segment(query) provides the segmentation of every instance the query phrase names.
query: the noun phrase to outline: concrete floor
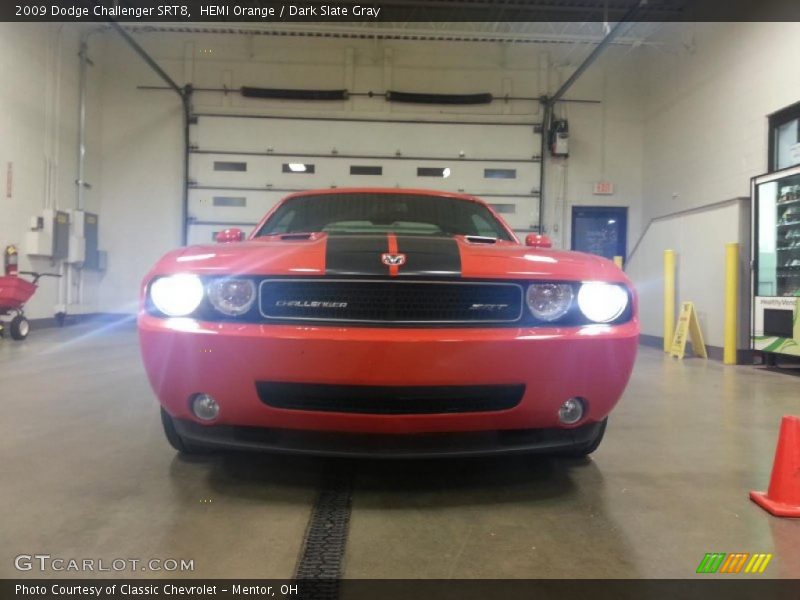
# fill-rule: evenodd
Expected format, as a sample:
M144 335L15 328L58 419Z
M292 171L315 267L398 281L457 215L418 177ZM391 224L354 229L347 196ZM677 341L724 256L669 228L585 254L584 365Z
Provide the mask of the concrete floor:
M344 577L386 578L691 577L706 552L770 552L776 555L763 577L800 577L800 521L774 519L748 500L748 490L767 486L780 415L800 412L800 379L750 367L724 367L715 361L669 359L657 350L642 347L629 389L612 418L603 444L590 461L526 457L401 463L363 461L338 463L354 477L353 511L344 567ZM314 499L329 464L321 460L249 455L230 455L188 460L177 456L163 438L156 405L139 360L136 335L132 326L98 328L87 325L35 331L25 343L0 340L0 395L5 416L0 420L0 508L0 577L18 577L12 561L19 554L44 553L63 558L182 558L195 560L193 573L147 573L152 576L291 578Z

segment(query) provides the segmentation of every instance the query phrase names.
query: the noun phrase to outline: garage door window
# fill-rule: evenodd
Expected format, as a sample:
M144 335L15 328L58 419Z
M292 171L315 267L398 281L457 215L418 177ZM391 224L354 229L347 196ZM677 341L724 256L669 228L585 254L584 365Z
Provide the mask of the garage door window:
M246 207L246 197L215 196L213 199L213 205L219 207Z
M516 169L487 168L488 169L484 169L484 178L491 179L516 179Z
M352 165L350 168L350 175L382 175L382 166L377 166Z
M446 167L445 168L431 167L417 167L417 177L431 177L446 178L450 176L451 172L450 168Z
M291 162L293 163L283 163L282 168L283 173L306 174L311 174L315 173L315 165L307 163Z
M247 170L247 162L225 161L214 161L214 171L223 171L246 172Z

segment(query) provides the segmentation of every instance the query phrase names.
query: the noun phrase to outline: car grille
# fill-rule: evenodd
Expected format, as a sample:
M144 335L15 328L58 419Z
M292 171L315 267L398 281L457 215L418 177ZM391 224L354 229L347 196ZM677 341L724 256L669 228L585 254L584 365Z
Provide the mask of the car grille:
M436 414L497 411L511 409L519 404L524 394L526 385L421 386L365 386L267 382L256 382L256 390L262 402L275 408L310 411L370 414Z
M260 289L260 306L262 316L267 319L383 323L511 323L519 320L522 315L522 287L515 283L471 282L440 282L385 280L280 279L262 281Z

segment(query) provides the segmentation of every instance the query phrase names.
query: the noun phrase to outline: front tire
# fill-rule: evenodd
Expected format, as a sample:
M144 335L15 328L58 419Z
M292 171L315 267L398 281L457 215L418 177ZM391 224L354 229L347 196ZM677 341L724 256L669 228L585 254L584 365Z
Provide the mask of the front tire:
M22 315L17 315L10 321L9 330L12 339L19 341L26 339L30 331L30 324L26 317Z
M176 430L172 417L162 407L160 411L161 413L161 419L166 439L173 448L180 453L186 455L194 455L203 453L202 449L192 445L185 440Z
M602 441L604 436L608 420L606 417L602 422L600 427L594 437L589 441L561 451L557 452L557 456L569 457L570 458L583 458L587 457L597 449Z

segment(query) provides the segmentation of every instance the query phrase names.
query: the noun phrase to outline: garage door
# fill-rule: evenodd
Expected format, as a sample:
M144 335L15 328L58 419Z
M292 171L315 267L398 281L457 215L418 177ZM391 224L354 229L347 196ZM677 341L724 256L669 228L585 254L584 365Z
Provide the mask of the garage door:
M216 232L226 227L236 226L248 230L288 192L319 188L379 186L424 188L473 194L483 198L494 206L516 231L527 231L537 220L539 177L539 135L531 124L495 124L367 121L356 119L333 119L258 117L200 114L190 130L188 243L210 242Z

